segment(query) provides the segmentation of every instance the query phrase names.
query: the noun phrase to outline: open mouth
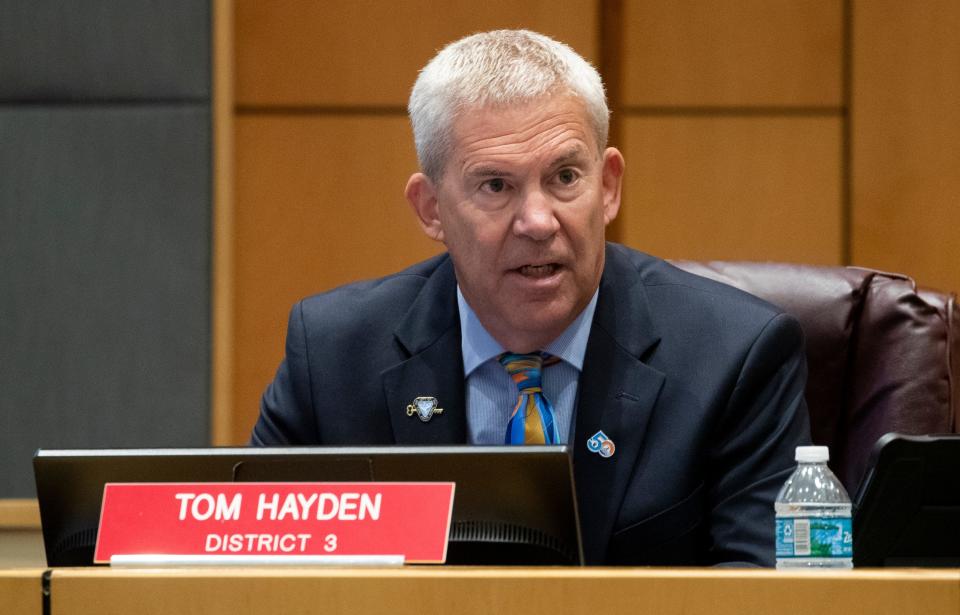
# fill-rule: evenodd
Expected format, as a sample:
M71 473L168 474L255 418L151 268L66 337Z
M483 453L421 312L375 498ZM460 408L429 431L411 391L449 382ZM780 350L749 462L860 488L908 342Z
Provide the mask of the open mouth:
M545 278L552 275L559 270L560 265L553 263L548 264L534 265L527 265L517 268L516 271L525 277L534 278Z

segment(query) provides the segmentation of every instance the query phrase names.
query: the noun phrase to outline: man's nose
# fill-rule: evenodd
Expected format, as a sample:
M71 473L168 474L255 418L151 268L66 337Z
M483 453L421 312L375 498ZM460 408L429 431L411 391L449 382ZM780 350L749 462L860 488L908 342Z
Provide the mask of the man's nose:
M559 230L559 222L555 216L554 201L541 189L535 189L526 192L523 196L518 208L514 221L514 232L518 235L525 236L538 241L549 239Z

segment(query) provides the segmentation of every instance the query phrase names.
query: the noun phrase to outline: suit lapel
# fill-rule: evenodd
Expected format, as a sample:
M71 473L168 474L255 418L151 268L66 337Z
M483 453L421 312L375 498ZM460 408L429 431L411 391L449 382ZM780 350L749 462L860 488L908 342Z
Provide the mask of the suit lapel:
M646 435L646 429L665 376L640 360L660 341L651 319L640 277L634 265L616 248L607 247L606 263L581 377L574 435L571 443L586 562L603 562L612 530ZM467 441L465 395L456 283L452 263L448 258L435 270L395 332L397 342L409 357L381 373L388 411L397 445L459 444ZM427 422L407 414L407 406L418 396L435 396L444 412ZM615 443L615 453L608 459L587 450L586 441L601 430Z
M574 457L574 470L586 561L594 564L604 560L614 523L639 454L643 447L648 422L664 381L664 375L640 360L659 340L653 326L639 274L631 263L615 249L608 248L606 263L581 377L574 439L570 442ZM601 430L615 445L614 455L606 458L587 450L586 442Z
M381 373L388 412L396 443L403 445L433 445L466 443L465 395L459 317L456 298L456 281L451 261L447 258L432 274L395 332L396 339L408 355L406 359ZM407 407L417 397L435 397L443 411L424 422L416 415L407 415Z

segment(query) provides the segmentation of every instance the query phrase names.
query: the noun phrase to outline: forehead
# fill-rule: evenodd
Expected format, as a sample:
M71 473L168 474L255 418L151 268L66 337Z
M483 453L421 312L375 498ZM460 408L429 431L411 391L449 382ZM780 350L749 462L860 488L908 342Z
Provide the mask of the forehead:
M490 159L498 162L525 161L553 156L559 151L569 152L582 149L584 155L597 151L596 140L583 102L571 96L554 96L517 105L476 107L461 110L452 124L452 166L463 170L473 164Z

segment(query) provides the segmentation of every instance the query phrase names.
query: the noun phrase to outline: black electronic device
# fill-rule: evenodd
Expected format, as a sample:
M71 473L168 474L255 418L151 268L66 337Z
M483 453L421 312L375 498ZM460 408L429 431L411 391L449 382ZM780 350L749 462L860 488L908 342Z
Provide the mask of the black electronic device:
M447 564L582 565L583 559L570 454L565 446L488 447L466 446L434 447L391 447L344 447L64 450L39 450L33 459L46 555L49 566L92 565L104 484L125 482L396 482L456 482Z
M873 449L868 471L856 496L853 525L855 567L897 566L906 567L960 567L960 434L913 436L891 433L880 438Z

